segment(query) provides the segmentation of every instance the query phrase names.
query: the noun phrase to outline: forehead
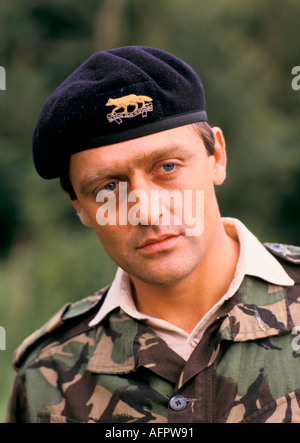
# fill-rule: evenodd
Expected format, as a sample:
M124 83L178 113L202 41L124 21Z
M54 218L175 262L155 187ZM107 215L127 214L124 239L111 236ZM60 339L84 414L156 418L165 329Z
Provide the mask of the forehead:
M92 149L85 150L72 155L70 161L70 175L74 173L78 174L99 170L99 167L104 169L122 165L130 165L134 167L142 166L147 161L154 161L160 157L176 155L180 153L187 153L199 152L201 145L204 147L203 142L191 125L180 127L124 142Z

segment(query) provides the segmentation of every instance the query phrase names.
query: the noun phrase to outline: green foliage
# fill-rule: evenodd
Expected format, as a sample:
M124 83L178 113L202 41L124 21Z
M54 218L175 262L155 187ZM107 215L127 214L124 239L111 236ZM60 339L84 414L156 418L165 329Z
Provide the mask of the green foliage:
M216 190L223 215L239 217L263 240L300 244L299 224L300 161L299 146L300 91L294 91L291 86L293 67L300 64L298 51L300 3L296 0L279 1L253 0L247 3L236 0L206 2L197 0L138 0L53 0L47 3L36 0L3 0L0 4L0 65L6 68L6 91L0 91L0 148L1 152L0 175L0 325L7 329L7 351L0 351L0 416L4 415L10 383L12 379L11 358L12 351L24 337L42 324L65 303L88 295L112 280L116 267L104 253L94 233L80 224L71 205L55 181L46 182L37 176L31 161L31 138L37 116L43 102L58 84L93 52L110 47L131 44L156 46L174 53L192 65L200 75L205 86L210 123L221 127L227 140L228 176L224 185Z

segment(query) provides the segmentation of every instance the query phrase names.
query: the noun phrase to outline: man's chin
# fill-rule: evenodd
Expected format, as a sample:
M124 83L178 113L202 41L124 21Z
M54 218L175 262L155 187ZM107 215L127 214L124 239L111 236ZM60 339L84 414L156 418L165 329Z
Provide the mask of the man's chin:
M168 266L164 267L161 265L152 266L141 268L143 267L137 267L132 270L127 270L130 276L150 285L154 286L163 287L170 287L175 285L186 278L194 269L189 269L185 266L178 267L178 262L172 266L169 262Z

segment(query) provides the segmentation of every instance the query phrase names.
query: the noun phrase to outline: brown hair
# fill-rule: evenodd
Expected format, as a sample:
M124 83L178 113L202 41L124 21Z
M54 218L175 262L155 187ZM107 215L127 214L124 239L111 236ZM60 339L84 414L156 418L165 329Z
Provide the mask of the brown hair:
M198 122L191 125L193 126L193 127L201 138L202 139L206 149L208 156L214 155L215 151L215 139L214 134L210 125L206 122Z
M196 131L203 141L208 156L214 155L215 151L215 141L214 134L212 130L210 125L206 122L198 122L191 125ZM60 183L63 190L68 193L72 200L76 200L77 198L69 177L69 172L67 168L66 168L64 173L60 176Z

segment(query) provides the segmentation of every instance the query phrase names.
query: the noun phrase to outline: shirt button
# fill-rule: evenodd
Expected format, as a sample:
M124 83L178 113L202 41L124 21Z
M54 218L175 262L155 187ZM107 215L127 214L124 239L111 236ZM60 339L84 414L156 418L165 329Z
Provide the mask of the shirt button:
M198 344L200 340L197 338L193 338L190 344L191 347L195 348Z
M172 409L176 411L180 411L185 409L187 404L187 400L182 396L178 395L175 395L170 399L169 404Z

